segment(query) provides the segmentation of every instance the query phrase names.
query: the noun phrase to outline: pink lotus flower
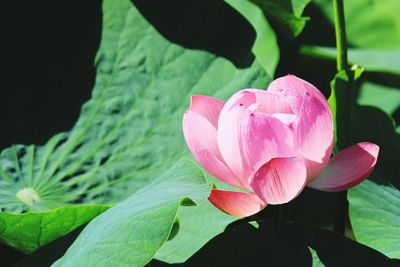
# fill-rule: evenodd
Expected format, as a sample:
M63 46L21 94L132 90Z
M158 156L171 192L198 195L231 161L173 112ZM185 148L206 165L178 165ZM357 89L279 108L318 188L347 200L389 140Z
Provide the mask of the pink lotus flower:
M323 94L311 84L292 75L275 79L269 86L268 90L250 89L242 90L232 96L226 103L208 96L192 96L190 110L185 113L183 120L183 131L188 146L194 156L207 172L222 181L235 187L242 188L244 192L229 191L214 189L208 199L219 209L229 214L240 217L249 216L261 210L268 204L278 204L287 203L298 195L306 185L312 188L324 191L341 191L356 185L370 175L376 163L379 150L377 145L366 142L359 143L343 150L331 158L333 143L333 123L331 111Z

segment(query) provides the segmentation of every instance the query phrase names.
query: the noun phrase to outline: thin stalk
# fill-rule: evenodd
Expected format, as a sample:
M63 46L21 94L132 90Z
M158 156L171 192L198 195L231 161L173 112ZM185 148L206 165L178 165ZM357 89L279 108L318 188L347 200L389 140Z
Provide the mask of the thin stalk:
M348 67L347 44L346 35L345 20L343 0L333 0L333 8L335 27L336 44L337 54L337 69L340 73L340 71L348 71ZM334 212L333 230L342 234L345 234L345 222L347 211L347 191L345 191L337 194L336 205ZM348 91L346 99L344 99L344 103L339 103L340 108L346 110L346 116L350 116L349 112L350 112L351 99L349 99L352 93ZM348 134L348 124L349 122L347 118L341 125L346 128L341 130L345 135L341 137L341 143L347 146L349 141ZM352 75L348 75L349 79Z
M284 221L284 222L288 222L289 216L289 208L287 203L285 204L281 204L279 207L279 215L280 219Z
M336 201L336 205L334 210L333 225L333 231L343 234L345 234L345 229L346 215L348 207L347 198L347 190L342 192L337 193L335 201Z
M347 45L345 23L343 0L333 0L333 8L335 28L336 41L337 55L337 71L347 70L348 66Z

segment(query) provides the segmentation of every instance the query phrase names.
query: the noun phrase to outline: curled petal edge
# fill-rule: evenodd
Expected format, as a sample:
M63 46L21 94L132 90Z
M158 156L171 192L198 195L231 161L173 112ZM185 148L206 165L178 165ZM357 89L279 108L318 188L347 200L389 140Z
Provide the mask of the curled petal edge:
M321 191L334 192L343 191L355 186L360 183L370 175L376 164L379 152L379 147L375 144L367 142L362 142L345 149L341 151L331 159L322 173L312 182L307 185L310 187Z

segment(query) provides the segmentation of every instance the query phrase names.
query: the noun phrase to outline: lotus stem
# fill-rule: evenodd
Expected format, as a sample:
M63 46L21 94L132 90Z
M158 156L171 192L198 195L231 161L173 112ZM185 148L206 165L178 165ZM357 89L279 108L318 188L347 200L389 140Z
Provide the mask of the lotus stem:
M344 8L343 0L333 0L333 7L335 30L336 41L337 57L337 68L338 72L343 71L347 72L348 68L347 44L346 35ZM345 234L345 224L347 209L347 189L346 191L338 193L336 201L336 205L334 213L333 226L333 230L341 234ZM342 123L342 128L344 126L345 136L341 136L346 140L341 140L340 143L347 146L349 141L348 138L348 119L346 122ZM351 99L346 98L344 102L339 104L342 108L350 112ZM350 80L352 75L348 75ZM347 97L352 94L347 93ZM348 117L351 114L346 113Z
M333 8L335 28L336 41L337 55L337 70L340 71L347 70L348 66L347 45L345 23L344 9L343 0L333 0Z
M279 207L279 215L280 219L284 221L284 222L288 222L289 212L288 203L284 204L281 204Z

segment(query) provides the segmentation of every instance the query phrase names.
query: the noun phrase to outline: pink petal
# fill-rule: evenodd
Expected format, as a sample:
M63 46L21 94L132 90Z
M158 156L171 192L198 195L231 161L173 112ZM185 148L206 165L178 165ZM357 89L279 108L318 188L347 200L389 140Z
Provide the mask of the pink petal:
M300 155L305 159L305 163L307 167L307 171L308 181L310 181L314 178L321 172L328 162L333 149L333 122L331 113L329 108L327 108L321 103L319 99L306 93L304 97L303 105L298 116L298 120L294 127L294 137L295 147L299 155Z
M231 171L225 164L219 151L216 138L217 134L216 130L206 118L192 111L188 111L184 116L183 121L183 131L186 142L190 150L196 159L202 166L205 170L215 177L232 185L242 187L239 181Z
M222 118L233 109L239 106L246 108L252 105L256 104L256 108L252 110L266 113L270 114L277 113L288 113L292 114L293 112L290 106L287 102L282 96L270 93L265 90L255 89L244 89L233 95L226 103L221 111L220 118Z
M307 167L308 177L309 181L316 177L323 169L330 157L333 145L333 124L331 112L328 104L323 94L314 86L306 81L299 78L293 75L287 75L273 81L269 86L267 92L283 96L290 105L295 113L298 114L298 121L295 126L295 146L299 154L305 158L305 163Z
M267 204L260 200L256 195L248 193L240 192L229 191L219 190L213 189L209 197L209 201L219 209L224 212L231 215L238 217L246 217L254 214L258 212L264 208Z
M289 104L288 104L282 96L275 94L273 94L265 90L255 89L248 89L245 91L247 91L254 94L256 98L256 103L260 105L260 109L258 111L264 112L268 114L281 113L286 113L293 114L293 111Z
M296 122L297 116L293 114L281 113L276 113L271 115L276 118L286 125L288 127L293 130L294 124Z
M239 179L244 186L248 186L248 176L273 157L280 157L291 156L295 153L292 148L293 144L293 135L289 128L277 119L269 115L258 112L253 112L239 107L232 110L224 119L219 121L219 127L217 137L218 141L218 145L224 160L228 166Z
M327 102L324 96L315 86L308 82L293 75L290 74L274 80L268 87L267 91L274 94L282 95L287 101L291 106L293 110L297 113L300 111L303 100L304 95L307 93L315 97L322 102Z
M212 97L206 96L196 95L198 96L192 96L191 98L190 111L195 112L201 115L207 119L215 128L217 128L218 120L219 115L224 105L224 102L218 99Z
M218 132L217 134L218 146L223 157L223 158L227 165L240 180L243 182L250 172L251 174L251 169L248 160L244 157L248 155L243 151L243 145L244 141L241 135L240 135L245 129L242 117L244 117L243 113L247 111L240 108L236 108L227 113L225 117L220 116Z
M238 107L246 108L247 107L255 103L256 103L256 99L255 95L247 90L241 90L230 97L223 107L220 114L218 124L234 109ZM219 129L219 124L218 127Z
M187 144L192 152L198 151L204 149L215 155L217 158L221 158L217 143L217 133L216 129L206 118L199 114L191 111L189 111L184 114L183 121L183 130L184 134ZM192 154L196 155L195 153Z
M239 188L244 188L244 187L239 180L227 166L220 160L215 156L205 149L197 151L196 159L208 173L220 180L226 183Z
M341 151L331 159L323 172L311 183L308 186L315 189L332 192L342 191L352 187L358 184L368 177L372 171L376 163L379 152L379 147L372 143L362 142L345 149Z
M303 189L306 183L307 174L305 164L301 158L291 157L293 158L275 158L265 164L258 170L254 173L250 179L250 186L255 194L259 196L261 199L270 204L279 204L286 203L295 198Z

